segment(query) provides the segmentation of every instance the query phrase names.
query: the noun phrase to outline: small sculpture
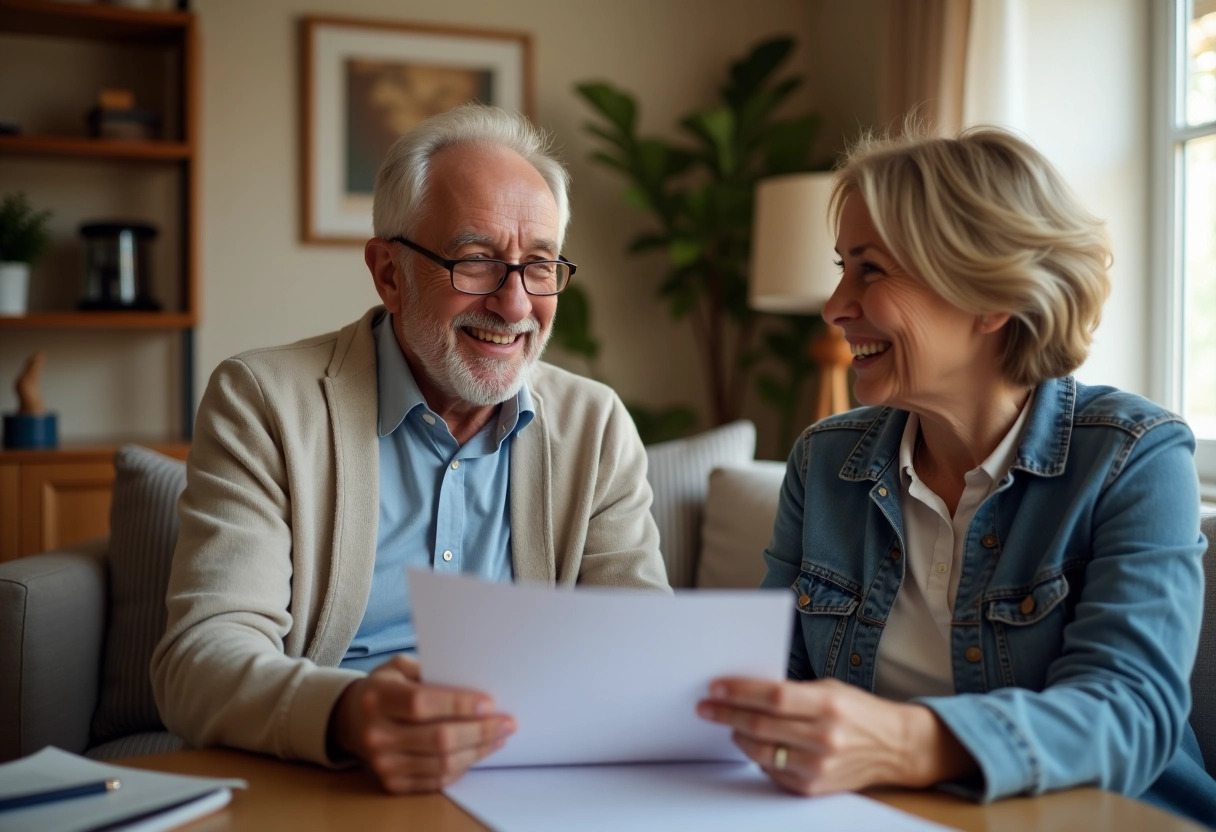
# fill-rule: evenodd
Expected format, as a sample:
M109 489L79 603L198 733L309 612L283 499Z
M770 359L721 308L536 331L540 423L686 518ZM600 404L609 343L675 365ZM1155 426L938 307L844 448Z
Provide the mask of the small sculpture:
M18 398L18 413L24 415L40 415L44 413L45 408L39 387L40 377L42 368L45 363L45 351L38 350L28 359L22 372L16 381L15 388Z
M22 449L48 449L57 447L57 414L46 412L44 401L39 387L42 369L45 363L45 353L37 350L27 361L15 384L18 401L18 412L14 414L5 414L3 418L3 444L5 448Z

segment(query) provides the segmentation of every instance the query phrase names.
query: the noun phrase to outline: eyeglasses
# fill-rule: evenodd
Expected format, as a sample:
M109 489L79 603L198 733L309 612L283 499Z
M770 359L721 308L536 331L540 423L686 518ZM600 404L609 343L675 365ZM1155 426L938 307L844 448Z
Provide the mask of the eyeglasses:
M499 290L512 272L520 271L525 291L533 296L550 296L559 294L566 288L577 266L559 255L558 260L543 260L520 263L510 263L502 260L482 258L452 260L443 258L403 237L393 237L392 241L399 242L448 270L452 286L456 291L473 295L489 295Z

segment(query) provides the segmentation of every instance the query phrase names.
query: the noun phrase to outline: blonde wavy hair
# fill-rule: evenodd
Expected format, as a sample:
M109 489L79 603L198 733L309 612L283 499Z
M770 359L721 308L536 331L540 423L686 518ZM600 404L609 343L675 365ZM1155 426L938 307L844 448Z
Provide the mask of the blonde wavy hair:
M954 306L973 314L1009 313L1000 367L1010 382L1028 386L1073 372L1085 360L1110 287L1108 272L1112 258L1104 222L1086 210L1049 161L1024 140L1001 128L972 127L951 138L934 137L913 124L900 137L866 135L847 151L838 168L830 215L838 229L845 198L855 194L863 199L878 232L894 258Z

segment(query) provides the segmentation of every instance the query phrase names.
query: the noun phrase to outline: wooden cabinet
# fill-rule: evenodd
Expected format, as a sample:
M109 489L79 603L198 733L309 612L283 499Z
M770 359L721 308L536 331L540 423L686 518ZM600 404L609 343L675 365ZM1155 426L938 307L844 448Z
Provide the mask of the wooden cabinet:
M49 0L0 0L0 120L20 125L18 135L0 135L0 195L23 190L36 208L52 210L53 249L34 269L27 315L0 317L0 383L8 385L33 349L60 350L48 361L62 390L87 390L66 408L76 419L76 431L65 429L64 396L47 398L49 408L60 411L60 443L91 447L44 451L0 450L0 560L31 554L108 533L114 450L129 438L152 435L166 437L156 448L184 458L194 416L193 333L198 321L198 187L197 48L195 18L190 12L139 10L110 5ZM150 260L153 295L162 307L157 311L80 309L84 267L81 223L117 219L154 225L158 233ZM140 139L91 138L85 117L103 88L132 91L137 107L157 112L160 122L157 132Z
M30 555L108 534L112 489L115 478L113 459L117 447L94 447L69 450L43 451L0 451L0 562ZM184 460L190 447L183 444L151 444L154 450Z

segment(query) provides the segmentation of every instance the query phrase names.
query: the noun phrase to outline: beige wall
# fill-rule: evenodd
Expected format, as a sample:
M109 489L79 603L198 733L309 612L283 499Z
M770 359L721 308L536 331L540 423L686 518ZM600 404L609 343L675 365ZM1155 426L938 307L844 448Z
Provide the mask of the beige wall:
M653 292L662 272L662 260L631 257L622 250L626 241L645 227L646 216L624 204L622 180L587 160L594 144L581 128L592 113L572 91L577 82L603 78L638 96L643 131L672 135L677 116L713 100L728 63L762 38L776 33L795 32L801 44L791 68L809 77L796 106L823 111L828 120L821 151L830 158L840 140L872 107L872 74L866 61L832 60L823 47L865 35L864 17L844 4L798 0L618 0L517 0L511 3L453 0L444 4L374 0L319 4L300 0L196 0L204 43L203 218L204 284L198 367L203 378L221 358L249 347L294 339L342 325L376 301L359 248L301 244L298 228L299 179L297 21L304 14L328 13L419 22L525 29L534 35L537 114L539 123L556 135L573 176L573 224L566 253L581 265L577 279L592 298L595 330L604 345L600 371L627 398L655 405L703 402L688 324L672 322ZM551 351L549 358L580 370L579 362Z

